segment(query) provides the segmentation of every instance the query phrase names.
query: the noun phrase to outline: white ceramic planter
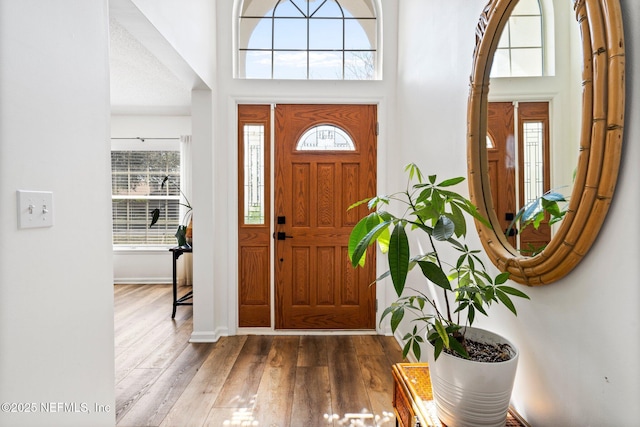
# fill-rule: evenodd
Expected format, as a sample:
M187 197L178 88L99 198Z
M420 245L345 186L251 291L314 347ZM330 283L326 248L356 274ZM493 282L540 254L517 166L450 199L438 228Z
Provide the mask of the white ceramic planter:
M491 426L500 427L505 425L516 371L519 353L513 344L495 333L474 327L466 329L466 337L480 342L503 343L509 344L516 353L510 361L493 363L475 362L450 355L442 352L437 361L434 360L433 347L427 342L427 354L434 399L439 419L449 427L474 427Z

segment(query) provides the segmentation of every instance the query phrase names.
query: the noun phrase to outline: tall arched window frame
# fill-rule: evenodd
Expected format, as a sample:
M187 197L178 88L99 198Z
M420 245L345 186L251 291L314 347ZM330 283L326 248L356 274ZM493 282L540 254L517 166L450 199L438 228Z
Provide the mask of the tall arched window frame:
M545 39L550 36L549 31L545 31L545 17L542 11L540 0L520 0L513 10L511 15L504 29L497 47L491 72L491 77L537 77L547 75L554 71L545 63L548 57Z
M379 78L378 25L374 0L244 0L239 11L238 28L237 77L247 79L300 79L323 80L370 80Z

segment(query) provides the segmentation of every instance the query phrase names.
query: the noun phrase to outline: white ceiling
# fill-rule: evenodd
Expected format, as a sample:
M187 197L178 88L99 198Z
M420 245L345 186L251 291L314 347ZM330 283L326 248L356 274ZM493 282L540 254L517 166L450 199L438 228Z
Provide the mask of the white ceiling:
M113 12L110 22L110 68L111 90L111 108L112 114L148 114L171 115L190 115L191 97L191 84L180 79L139 40L126 29L122 22L115 18ZM125 18L124 22L130 24Z

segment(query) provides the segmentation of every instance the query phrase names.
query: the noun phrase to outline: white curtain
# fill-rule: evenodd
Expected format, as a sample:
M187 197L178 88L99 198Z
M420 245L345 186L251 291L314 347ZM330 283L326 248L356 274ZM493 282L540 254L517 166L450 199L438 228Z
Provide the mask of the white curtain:
M191 165L192 161L191 148L191 135L184 135L180 137L180 146L181 162L180 181L181 191L191 203L192 188ZM182 255L178 260L177 281L179 286L192 286L192 254L187 254ZM182 221L187 211L186 207L180 205L180 221ZM192 210L190 215L194 215ZM183 199L181 202L186 203Z

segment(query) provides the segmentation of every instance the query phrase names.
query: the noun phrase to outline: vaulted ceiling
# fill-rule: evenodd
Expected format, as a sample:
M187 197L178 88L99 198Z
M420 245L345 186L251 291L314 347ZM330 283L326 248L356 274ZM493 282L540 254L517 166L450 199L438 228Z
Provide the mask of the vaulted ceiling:
M147 114L170 115L190 115L191 105L191 90L194 76L166 41L133 4L130 0L111 0L110 5L110 64L111 108L112 114Z

